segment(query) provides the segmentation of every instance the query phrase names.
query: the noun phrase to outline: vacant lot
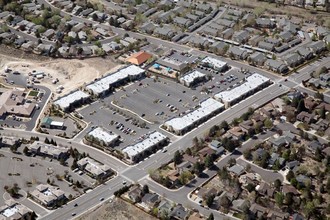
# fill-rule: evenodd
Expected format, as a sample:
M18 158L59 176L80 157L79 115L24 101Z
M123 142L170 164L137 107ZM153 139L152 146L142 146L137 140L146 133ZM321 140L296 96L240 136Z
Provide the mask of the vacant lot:
M114 199L113 202L109 203L109 202L105 203L97 208L94 209L90 212L76 219L79 220L153 220L157 219L152 216L147 214L134 206L126 202L121 199Z
M64 89L61 93L66 93L76 89L83 85L92 81L96 78L105 74L118 65L111 61L110 58L101 58L99 57L82 60L74 59L56 59L46 58L41 56L37 57L31 54L31 58L27 58L27 56L16 56L17 50L9 48L4 48L0 47L0 74L6 66L14 71L18 71L22 76L26 76L34 70L38 72L45 72L45 78L39 81L41 84L46 86L54 92L59 85L63 85ZM57 84L53 84L52 81L57 78L59 80ZM30 81L33 77L28 77Z

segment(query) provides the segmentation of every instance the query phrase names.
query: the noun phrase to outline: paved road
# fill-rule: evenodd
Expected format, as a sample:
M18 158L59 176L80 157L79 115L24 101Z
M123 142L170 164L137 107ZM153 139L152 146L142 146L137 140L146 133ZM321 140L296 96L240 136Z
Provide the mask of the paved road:
M241 116L250 107L256 108L283 94L290 88L286 86L280 87L277 83L269 87L218 115L213 119L206 122L184 136L179 138L170 145L169 144L167 154L159 153L132 167L130 167L120 161L93 148L77 143L71 144L76 148L87 153L108 165L119 173L119 176L112 179L105 185L100 186L91 192L82 196L75 201L80 205L74 209L72 204L67 205L43 217L42 219L70 219L72 212L78 213L82 213L92 206L98 203L100 197L108 198L113 194L114 190L120 188L124 179L128 179L132 182L138 182L142 183L147 182L152 190L176 202L179 202L190 207L198 209L203 214L208 215L211 211L201 207L195 203L187 200L186 195L206 180L207 178L198 178L195 183L183 188L179 193L170 191L152 181L148 180L147 176L149 169L156 169L161 165L168 162L173 156L175 151L179 149L184 150L191 145L193 137L202 137L205 131L224 120L231 121L233 118ZM175 43L162 40L154 37L128 31L118 28L112 28L114 33L122 35L126 33L135 38L145 38L151 43L158 45L162 45L166 47L184 51L190 51L195 55L215 56L215 55L197 50L184 45L179 45ZM267 71L250 66L246 63L223 58L221 59L229 63L227 64L249 69L254 72L259 72L276 81L280 81L281 77L275 75ZM101 27L108 28L109 26L78 17L73 17L74 20L84 23L97 24ZM231 157L236 158L241 154L234 154L218 162L218 167L224 166ZM17 135L24 135L30 138L31 134L18 131L9 131ZM46 0L38 0L38 2L46 5L50 5ZM223 216L219 213L215 213L217 219L223 219ZM216 172L211 170L206 172L209 177ZM71 14L61 11L62 16ZM6 130L0 132L1 134L9 132ZM68 140L59 141L64 144ZM246 147L244 145L240 151L243 151ZM33 134L38 136L43 134ZM111 190L108 189L111 184Z
M58 144L64 146L69 146L73 148L77 148L80 152L84 152L94 158L109 166L114 170L118 172L125 169L129 167L129 166L116 158L111 156L112 155L107 154L102 151L84 144L83 143L71 142L69 140L56 136L52 136L54 137L50 137ZM47 137L50 138L49 135L40 133L36 133L28 131L13 129L4 128L4 130L0 130L0 135L4 135L20 137L28 139L32 136L37 136L41 139L39 140L43 140Z
M103 185L101 185L90 192L83 195L72 202L65 205L61 208L46 215L38 219L51 220L56 220L65 219L67 220L72 218L72 212L78 215L94 208L101 203L100 198L105 198L103 202L107 200L112 197L114 192L123 187L122 181L126 180L121 177L117 177L110 180ZM76 202L78 205L77 207L73 207Z

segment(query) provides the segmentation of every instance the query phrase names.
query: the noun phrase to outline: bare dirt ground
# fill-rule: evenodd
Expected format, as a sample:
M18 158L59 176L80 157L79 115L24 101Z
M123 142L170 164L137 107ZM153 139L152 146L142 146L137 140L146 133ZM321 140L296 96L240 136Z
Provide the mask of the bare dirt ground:
M121 199L114 199L113 202L109 203L105 203L99 207L94 209L91 211L77 218L76 220L156 220L156 218L152 216L147 214L131 204L130 204L126 202Z
M0 49L0 71L3 72L4 68L7 67L13 70L27 75L34 70L38 72L43 72L46 74L45 78L40 80L40 84L49 87L54 93L59 84L64 87L62 94L65 94L83 85L92 81L96 78L101 76L109 72L118 65L110 60L109 58L101 58L99 57L82 60L74 59L54 59L46 57L33 55L34 54L24 54L24 52L10 48L1 46ZM52 81L57 78L59 82L52 85ZM55 93L55 97L60 95Z

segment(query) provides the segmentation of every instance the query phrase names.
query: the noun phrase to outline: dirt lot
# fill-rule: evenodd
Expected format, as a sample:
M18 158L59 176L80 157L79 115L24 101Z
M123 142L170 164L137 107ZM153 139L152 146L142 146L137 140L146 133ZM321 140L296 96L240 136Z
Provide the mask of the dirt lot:
M113 202L109 203L108 202L86 214L76 219L79 220L155 220L157 219L149 215L132 205L126 202L121 199L114 199Z
M73 59L53 59L40 56L22 54L19 57L17 50L6 48L0 48L0 70L2 73L6 66L14 71L18 71L22 74L27 74L35 70L38 72L43 72L46 74L45 78L40 80L40 85L45 85L54 92L59 85L61 85L65 88L61 93L64 94L81 86L85 83L91 82L96 78L108 72L117 65L108 58L92 58L83 60ZM56 84L52 84L52 80L58 78L59 82Z

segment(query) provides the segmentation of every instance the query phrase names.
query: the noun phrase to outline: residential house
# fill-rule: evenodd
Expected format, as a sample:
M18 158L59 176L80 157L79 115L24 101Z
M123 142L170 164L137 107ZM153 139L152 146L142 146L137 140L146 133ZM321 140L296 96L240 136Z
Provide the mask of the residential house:
M208 147L205 147L198 151L198 155L201 161L205 161L204 160L207 156L211 156L215 154L216 151L212 149L207 146Z
M296 117L297 120L303 122L308 123L306 124L311 124L314 120L315 115L313 114L308 113L308 112L303 111L299 113Z
M278 33L280 34L278 35L281 40L282 38L282 42L290 42L293 38L294 37L291 32L287 31L283 31L285 32Z
M263 182L258 186L257 190L259 194L265 196L269 198L272 198L274 196L275 190L272 186L265 182Z
M206 3L205 4L203 3L199 3L198 5L197 3L196 10L198 10L206 13L210 13L212 10L212 6L210 4Z
M231 56L236 59L239 60L245 60L248 56L248 52L245 50L235 46L231 46L233 47L230 47L228 52L229 56Z
M142 24L139 29L139 30L143 32L143 33L152 34L153 32L156 28L156 27L153 23L145 22L147 23Z
M321 26L318 26L315 31L317 36L320 38L322 38L328 35L329 33L330 35L330 31L325 28Z
M266 57L263 53L257 52L256 52L252 54L247 58L249 59L247 59L250 64L257 66L263 66L267 58Z
M264 41L268 43L272 44L276 47L280 46L281 44L281 40L275 38L267 37Z
M232 41L233 40L241 44L243 44L247 42L248 42L249 37L249 33L247 31L243 30L240 31L236 32L235 32L232 37Z
M216 196L218 194L218 190L212 187L210 188L203 187L198 191L197 196L202 199L205 199L211 196Z
M311 179L305 175L301 174L300 174L296 176L296 179L299 185L304 187L307 183L311 181Z
M129 199L135 203L140 202L142 197L142 190L140 186L141 185L137 185L133 186L131 190L128 193L128 195Z
M274 45L270 43L264 41L260 41L258 44L258 46L259 48L267 50L271 52L272 50L273 52L274 46Z
M308 144L307 148L312 154L316 154L315 153L317 150L318 149L322 150L324 148L322 144L318 141L316 140L314 140L308 143L310 144Z
M250 212L253 214L255 218L262 218L267 212L267 208L266 208L255 203L253 203L250 207Z
M287 220L289 216L289 213L285 213L273 210L269 210L268 214L267 215L267 219L274 220Z
M289 193L291 193L296 196L300 194L294 186L285 184L285 185L282 186L282 193L285 195Z
M231 174L235 176L239 176L243 174L245 172L245 168L242 166L238 164L236 164L234 165L228 169L228 170Z
M245 208L250 206L248 201L243 199L237 199L232 201L232 205L231 209L233 210L241 213L244 212Z
M218 29L214 29L209 26L204 27L201 31L202 34L203 32L203 34L212 36L217 37L220 35L220 31Z
M296 38L294 39L289 42L288 41L288 45L291 47L295 47L294 46L299 44L303 41L299 38Z
M288 44L286 43L284 43L280 46L278 46L274 48L275 52L280 53L284 51L289 49L290 48Z
M255 130L254 128L254 124L252 120L249 120L245 121L239 124L239 126L242 130L244 132L248 134L250 134Z
M292 143L293 139L291 137L287 136L283 136L285 135L281 136L272 137L268 139L268 143L270 143L275 150L279 149L280 147L284 147L288 146Z
M262 28L275 28L276 24L274 21L268 18L258 18L257 17L256 22L257 27Z
M231 28L235 25L235 22L234 21L230 21L225 19L218 19L215 21L218 25L219 24L226 27Z
M244 134L244 133L240 127L236 126L237 127L234 127L229 130L228 129L228 133L227 131L228 135L230 135L233 139L240 140L243 138Z
M88 8L84 10L80 13L80 14L85 17L86 17L91 14L94 10L92 8Z
M142 204L150 209L154 208L160 201L160 198L158 194L154 193L147 193L142 197L141 202Z
M286 64L284 62L276 60L271 59L267 59L265 62L265 66L269 69L273 71L278 73L285 74L288 72L288 68Z
M180 17L176 17L173 19L173 23L178 25L179 26L184 27L188 27L192 25L192 21L188 19Z
M271 169L276 163L277 162L278 162L280 166L279 168L283 167L285 163L285 159L279 156L279 154L278 154L274 152L273 152L270 157L268 161L268 165Z
M299 47L296 52L305 60L311 60L309 59L313 58L313 52L312 52L309 50L303 47Z
M287 55L282 58L288 66L293 67L291 68L298 66L304 62L303 58L297 53L291 53Z
M209 49L216 54L224 54L229 47L229 45L221 41L215 41L211 46L210 44Z
M184 16L189 19L194 23L198 21L199 19L200 18L196 15L189 13Z
M221 32L220 36L225 39L230 39L234 33L234 30L231 28L227 28L227 29Z
M179 220L185 220L188 216L189 214L187 210L180 204L177 205L177 206L173 208L174 209L170 212L169 216L172 218Z
M264 37L259 35L255 35L251 37L248 42L250 45L254 47L258 45L258 43L264 39Z
M325 119L321 119L316 123L311 125L311 126L314 130L324 132L328 129L330 125L330 121L329 121Z
M292 161L286 162L286 167L285 165L286 169L292 170L296 168L300 165L299 161L293 160L295 161Z
M158 217L162 216L165 212L167 214L171 213L172 209L172 205L171 202L165 199L164 199L162 200L161 200L157 208L158 208Z
M165 39L169 39L173 37L175 35L175 31L174 33L171 28L165 27L157 27L156 29L155 27L154 34L157 36Z
M324 42L322 41L315 41L317 42L312 42L307 46L314 54L318 54L325 50L326 48L326 46Z

